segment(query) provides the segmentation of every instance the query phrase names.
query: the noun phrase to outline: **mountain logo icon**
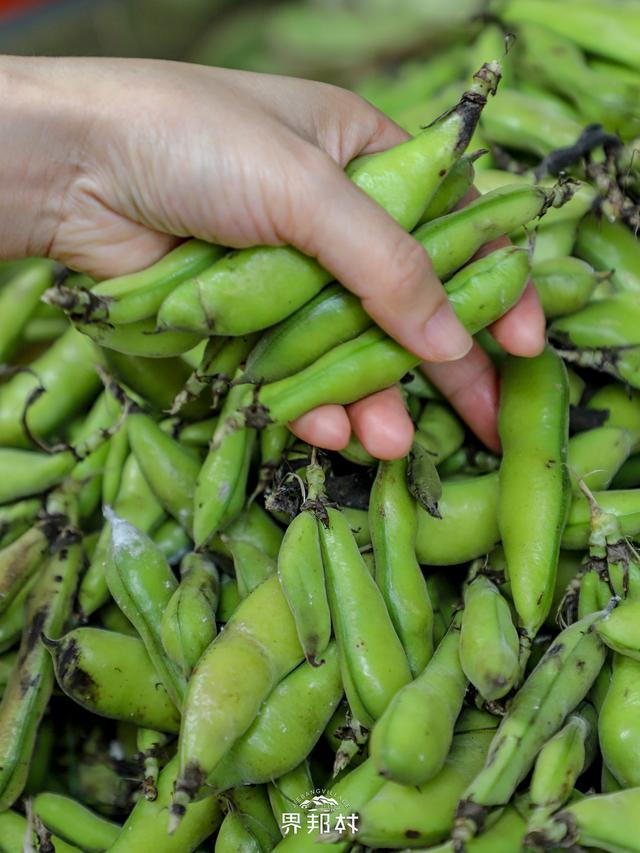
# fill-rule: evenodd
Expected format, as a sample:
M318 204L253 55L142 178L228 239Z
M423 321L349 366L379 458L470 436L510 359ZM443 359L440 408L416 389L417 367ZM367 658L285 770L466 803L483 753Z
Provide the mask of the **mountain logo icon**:
M300 808L307 809L321 809L334 808L339 805L337 800L331 797L327 797L323 795L317 795L304 800L299 804Z

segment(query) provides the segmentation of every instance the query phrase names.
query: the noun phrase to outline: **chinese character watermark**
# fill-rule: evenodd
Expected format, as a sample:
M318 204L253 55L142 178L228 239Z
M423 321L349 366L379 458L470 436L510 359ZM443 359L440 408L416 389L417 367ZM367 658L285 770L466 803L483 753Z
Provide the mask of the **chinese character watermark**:
M334 836L338 837L345 834L354 835L358 833L358 815L350 810L347 804L332 795L331 791L319 788L306 793L296 801L297 811L287 812L282 812L280 828L283 836L294 835L303 830L308 834L315 834L323 836Z

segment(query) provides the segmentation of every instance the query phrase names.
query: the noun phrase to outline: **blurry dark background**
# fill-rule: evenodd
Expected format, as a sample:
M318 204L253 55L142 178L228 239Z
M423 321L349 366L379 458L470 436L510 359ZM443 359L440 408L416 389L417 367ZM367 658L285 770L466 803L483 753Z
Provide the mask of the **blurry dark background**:
M427 57L436 45L442 47L462 37L469 38L477 27L474 19L487 4L482 0L285 0L99 0L0 0L0 50L5 53L34 54L136 56L182 59L214 65L299 75L355 86L372 68L393 63L415 53Z

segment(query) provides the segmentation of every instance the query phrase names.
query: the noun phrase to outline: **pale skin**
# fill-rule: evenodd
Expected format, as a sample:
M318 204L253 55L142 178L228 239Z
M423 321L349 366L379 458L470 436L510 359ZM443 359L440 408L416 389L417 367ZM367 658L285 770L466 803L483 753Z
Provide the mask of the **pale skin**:
M320 261L343 284L362 298L365 308L382 328L425 361L422 368L486 445L498 450L497 426L498 380L490 361L457 322L423 248L348 180L342 169L354 157L383 150L407 139L405 132L356 94L322 83L160 61L87 59L44 59L5 57L0 59L3 112L0 212L0 258L46 255L100 279L138 270L154 262L184 237L193 236L232 247L291 244ZM294 432L307 442L330 449L342 449L353 430L367 450L378 458L400 458L410 449L413 428L397 388L390 388L348 406L322 406L290 424ZM544 317L533 286L529 285L519 303L490 329L495 338L509 352L523 356L537 355L544 345Z

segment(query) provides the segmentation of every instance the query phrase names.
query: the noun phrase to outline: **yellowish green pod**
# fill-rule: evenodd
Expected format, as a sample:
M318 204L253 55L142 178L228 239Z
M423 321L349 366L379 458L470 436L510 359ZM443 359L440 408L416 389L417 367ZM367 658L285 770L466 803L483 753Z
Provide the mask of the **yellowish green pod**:
M120 826L93 812L77 801L57 793L43 792L36 795L32 802L33 813L38 816L47 828L88 853L101 853L109 848L113 844L120 832Z
M486 701L494 701L503 697L515 686L519 676L519 637L511 615L509 604L492 581L482 574L477 574L465 588L460 637L460 662L465 675Z
M450 748L455 722L460 712L467 685L467 679L461 667L459 654L460 620L456 617L425 669L415 680L398 691L372 730L370 745L371 758L382 777L407 785L420 785L432 778L442 769Z
M161 683L141 640L133 636L91 627L80 627L72 630L58 640L49 642L48 647L53 659L56 677L61 688L68 696L93 714L171 733L178 732L180 715Z

